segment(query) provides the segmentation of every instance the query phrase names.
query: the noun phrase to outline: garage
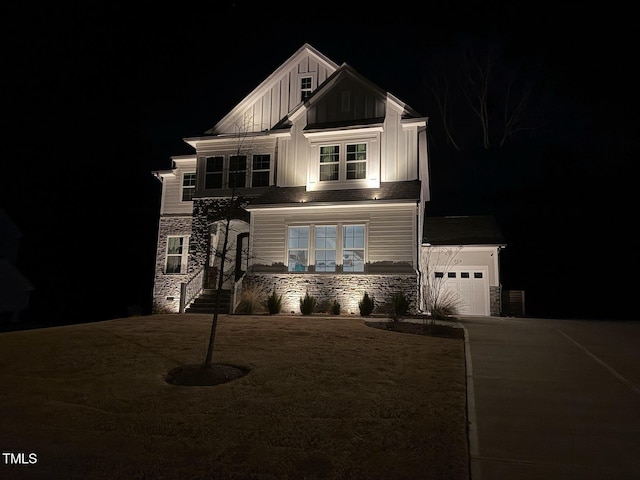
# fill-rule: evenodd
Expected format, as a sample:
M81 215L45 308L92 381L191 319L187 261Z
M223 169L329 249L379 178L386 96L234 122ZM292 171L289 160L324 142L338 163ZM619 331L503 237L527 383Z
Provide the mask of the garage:
M479 266L456 266L440 269L436 268L435 276L444 280L446 288L452 289L458 292L463 303L460 312L461 315L477 315L488 316L490 312L488 268Z

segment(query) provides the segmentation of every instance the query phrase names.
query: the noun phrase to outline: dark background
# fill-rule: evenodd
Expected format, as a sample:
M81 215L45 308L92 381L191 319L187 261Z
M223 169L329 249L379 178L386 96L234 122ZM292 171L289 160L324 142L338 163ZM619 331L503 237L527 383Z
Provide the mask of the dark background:
M382 5L329 2L313 4L225 2L207 7L182 3L167 6L111 3L29 4L1 7L3 69L0 204L22 232L19 267L36 288L23 322L67 323L109 319L150 311L160 193L160 185L150 172L170 167L170 156L192 152L181 139L202 134L307 41L338 64L344 62L430 119L431 214L494 214L508 243L501 256L503 288L525 290L528 317L631 319L634 251L631 247L636 215L631 210L633 178L630 166L638 159L634 15L614 2L588 7L581 3L451 2ZM426 82L430 75L443 69L461 34L482 43L489 39L501 43L510 61L523 63L537 83L542 116L536 135L522 135L500 151L469 147L458 153L448 147Z

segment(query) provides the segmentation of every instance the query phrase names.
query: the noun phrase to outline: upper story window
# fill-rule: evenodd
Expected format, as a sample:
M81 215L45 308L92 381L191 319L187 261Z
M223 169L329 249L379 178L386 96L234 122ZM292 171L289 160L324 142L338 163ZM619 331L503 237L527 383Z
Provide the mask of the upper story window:
M339 175L340 145L331 145L329 146L320 146L320 175L319 177L320 181L327 181L338 180Z
M204 163L205 175L204 188L207 189L240 188L269 186L270 182L271 163L269 154L256 154L250 158L246 155L212 156L206 157Z
M194 172L183 173L182 188L182 201L192 201L195 192L196 178L196 173Z
M312 91L312 77L308 76L310 77L301 77L300 81L301 101L304 101L311 95Z
M260 154L258 155L253 155L252 164L251 186L256 187L269 186L270 180L270 155L266 154Z
M222 188L223 183L224 161L224 156L216 156L214 157L207 157L205 164L205 189L209 189Z
M247 166L247 155L232 155L229 159L229 172L228 177L229 179L228 184L229 188L242 188L246 186Z
M168 236L167 243L165 273L170 274L177 274L186 273L188 254L188 236Z
M347 143L332 145L320 146L320 164L319 181L355 180L366 179L367 161L367 143Z

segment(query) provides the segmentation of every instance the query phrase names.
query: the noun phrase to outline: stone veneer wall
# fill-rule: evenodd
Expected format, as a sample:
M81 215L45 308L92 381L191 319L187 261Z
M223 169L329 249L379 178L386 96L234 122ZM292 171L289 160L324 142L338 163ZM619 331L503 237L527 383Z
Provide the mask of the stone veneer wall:
M390 300L392 295L399 291L404 293L410 304L410 309L408 313L416 314L417 282L417 274L380 275L360 274L348 274L342 273L338 275L324 274L286 274L252 273L247 275L247 280L251 283L262 286L270 292L274 290L282 296L282 312L300 314L299 300L307 292L318 299L318 311L324 311L335 299L341 304L341 314L359 314L358 304L366 291L375 301L374 314L381 313L389 313L391 304Z
M502 290L501 286L490 286L490 316L499 316L502 314L501 297L501 290Z
M197 271L200 267L206 264L210 239L210 231L207 219L207 207L215 201L212 199L198 199L194 201L192 229L189 248L189 272Z
M168 235L191 235L192 227L192 220L191 216L161 217L159 223L158 243L157 250L155 270L155 278L153 294L153 311L159 313L176 313L179 311L181 282L187 282L189 274L174 274L168 275L164 273L166 257L167 239Z

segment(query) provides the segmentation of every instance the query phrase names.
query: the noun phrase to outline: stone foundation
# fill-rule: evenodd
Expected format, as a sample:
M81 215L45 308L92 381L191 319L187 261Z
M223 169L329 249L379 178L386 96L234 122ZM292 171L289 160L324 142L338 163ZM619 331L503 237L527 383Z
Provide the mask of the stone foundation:
M501 286L489 286L490 300L490 316L499 316L502 314L501 293Z
M155 270L155 277L153 295L153 313L175 313L179 312L181 283L188 281L189 274L174 274L168 275L164 273L166 259L167 237L171 235L191 235L192 227L192 216L177 217L161 217L159 227L157 252Z
M261 286L271 293L275 289L276 293L282 296L282 313L289 313L300 314L300 299L307 292L318 300L316 312L329 312L329 307L335 299L341 304L341 314L350 314L359 315L359 304L365 292L375 300L374 314L384 314L389 312L391 307L391 298L394 293L401 292L405 295L410 305L408 313L416 314L417 282L417 274L390 275L342 274L337 275L325 274L281 274L253 273L247 275L247 281Z

